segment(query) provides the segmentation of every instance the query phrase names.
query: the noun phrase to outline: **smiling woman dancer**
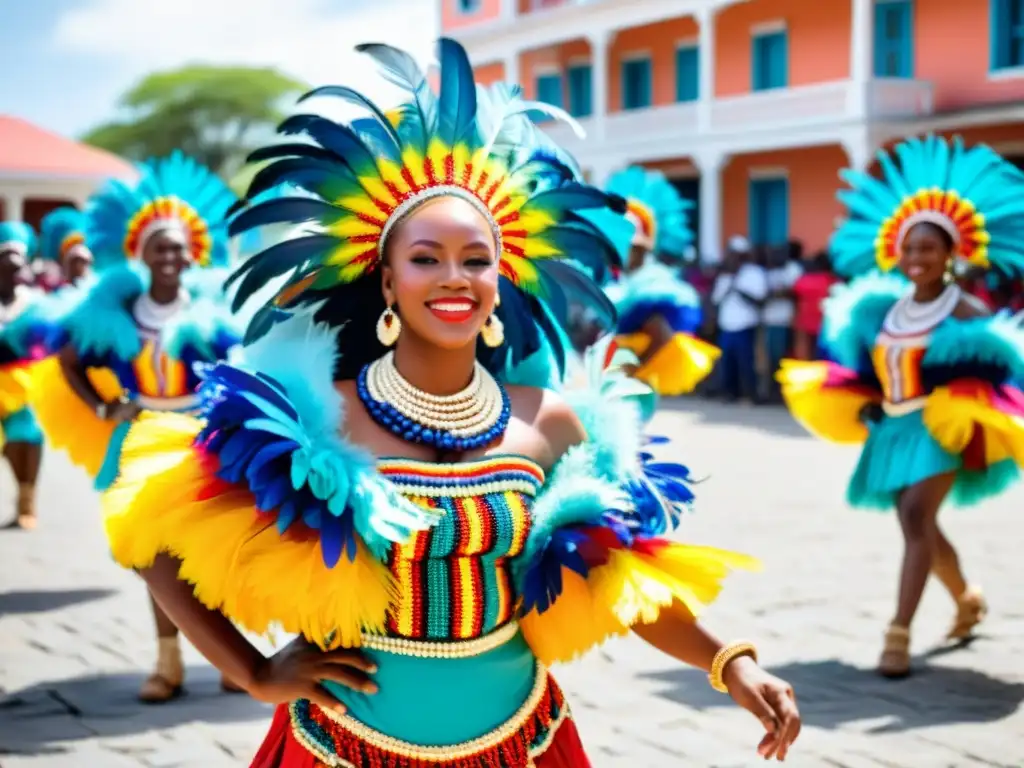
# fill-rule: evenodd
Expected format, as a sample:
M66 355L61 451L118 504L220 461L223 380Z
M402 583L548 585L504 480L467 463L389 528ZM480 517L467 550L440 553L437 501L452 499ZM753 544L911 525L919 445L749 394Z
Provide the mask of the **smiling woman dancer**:
M1024 273L1024 179L989 148L932 138L910 140L895 149L899 167L884 153L880 155L884 181L850 170L843 176L853 189L839 193L851 216L834 235L831 248L835 269L846 276L865 275L837 292L825 304L825 343L841 365L787 361L780 374L787 400L796 418L815 434L837 442L863 442L864 447L846 493L853 506L897 510L905 542L897 611L887 632L878 670L886 677L904 677L910 672L910 626L931 570L954 598L958 611L948 638L965 640L988 610L979 588L967 585L956 552L937 524L938 509L946 498L966 507L998 493L1020 477L1018 465L1024 464L1024 394L1010 383L1024 381L1024 333L1007 314L991 317L982 306L963 293L950 277L956 260L1008 274ZM874 272L876 267L886 273L897 268L909 279Z
M215 175L185 156L176 154L140 167L141 178L132 184L113 179L90 200L86 213L86 236L94 251L97 273L58 325L64 343L60 355L38 366L32 398L44 432L52 446L66 451L73 462L85 468L99 491L109 487L118 473L122 443L131 423L144 411L187 411L197 408L195 363L220 361L241 339L222 287L227 274L227 211L237 199ZM181 694L184 674L177 629L154 602L158 642L157 670L142 685L139 698L148 703L165 702Z
M790 687L757 666L750 643L722 645L696 623L693 612L715 597L729 568L751 565L745 557L663 539L690 498L685 469L644 457L635 401L649 390L619 375L603 373L606 348L591 356L593 387L566 400L541 387L558 385L564 352L562 287L606 301L594 284L560 257L598 264L608 243L574 211L607 205L605 194L574 182L538 190L539 176L560 163L549 152L531 153L534 128L522 115L522 102L477 89L463 48L442 39L438 96L409 55L382 45L362 46L414 100L390 118L352 89L333 86L313 92L357 102L374 116L347 126L313 115L293 115L280 128L314 140L271 146L254 157L272 161L254 180L250 196L286 180L306 189L314 198L282 198L251 206L236 219L237 230L278 222L313 222L314 232L273 245L238 269L238 301L279 273L291 276L278 298L254 316L241 357L211 369L202 388L206 420L167 414L142 417L127 439L122 477L105 498L106 524L114 555L123 565L139 569L166 610L208 659L257 698L280 706L254 767L421 766L585 768L588 764L563 696L545 665L572 658L629 627L668 654L709 671L711 682L756 715L768 730L758 750L784 758L800 727ZM275 625L301 636L267 659L236 630L232 622L259 633Z

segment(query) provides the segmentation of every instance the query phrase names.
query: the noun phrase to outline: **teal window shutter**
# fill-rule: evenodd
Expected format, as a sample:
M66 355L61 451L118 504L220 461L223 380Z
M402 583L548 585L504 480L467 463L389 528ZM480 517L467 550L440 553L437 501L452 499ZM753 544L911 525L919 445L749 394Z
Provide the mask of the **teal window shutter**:
M676 49L676 102L691 102L699 99L699 83L700 79L699 64L699 49L695 46L686 46Z
M912 78L914 69L913 62L914 39L913 28L913 5L911 0L887 0L875 4L874 27L874 74L878 77Z
M652 67L650 58L624 60L621 69L622 108L628 110L646 108L652 105L653 97Z
M592 112L592 68L590 64L570 65L568 73L569 109L571 115L582 118L590 116Z
M752 42L752 90L757 91L786 87L788 83L788 34L786 30L781 30L777 32L755 35Z
M752 179L749 186L749 239L753 245L778 245L786 243L789 239L789 179L777 178L775 179Z
M556 107L563 108L564 104L562 77L560 73L539 74L536 78L536 100ZM538 122L545 122L550 121L551 117L544 113L536 112L531 112L531 116Z
M990 50L991 56L990 65L992 70L1024 67L1024 0L990 0Z

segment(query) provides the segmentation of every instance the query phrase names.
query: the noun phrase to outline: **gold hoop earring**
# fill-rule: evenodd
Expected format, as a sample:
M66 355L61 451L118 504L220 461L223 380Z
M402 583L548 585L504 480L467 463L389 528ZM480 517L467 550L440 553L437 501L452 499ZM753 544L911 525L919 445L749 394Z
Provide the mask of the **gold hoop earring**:
M496 314L492 313L487 319L481 331L481 335L485 345L492 348L499 347L505 340L503 324Z
M395 344L401 332L401 322L399 317L390 306L383 311L378 320L376 327L376 334L378 339L384 346L389 347Z

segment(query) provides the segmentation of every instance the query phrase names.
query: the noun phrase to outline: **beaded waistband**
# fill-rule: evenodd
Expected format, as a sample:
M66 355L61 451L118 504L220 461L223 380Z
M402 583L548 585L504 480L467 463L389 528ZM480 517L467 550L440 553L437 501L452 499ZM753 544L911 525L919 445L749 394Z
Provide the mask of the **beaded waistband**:
M423 746L400 740L370 728L352 717L327 712L302 699L289 705L294 738L319 761L332 768L358 768L362 766L387 766L391 768L423 768L427 766L457 766L461 768L488 768L499 765L531 765L531 760L546 752L563 721L570 716L561 691L542 665L537 663L533 687L525 702L512 717L496 729L473 740L446 746Z
M885 414L889 416L901 416L910 414L921 410L925 407L928 398L926 396L903 401L896 403L885 401L881 404Z
M363 648L406 656L455 659L468 658L481 655L497 648L510 641L520 631L517 622L512 621L481 637L466 640L448 641L419 640L400 637L363 633L361 644Z

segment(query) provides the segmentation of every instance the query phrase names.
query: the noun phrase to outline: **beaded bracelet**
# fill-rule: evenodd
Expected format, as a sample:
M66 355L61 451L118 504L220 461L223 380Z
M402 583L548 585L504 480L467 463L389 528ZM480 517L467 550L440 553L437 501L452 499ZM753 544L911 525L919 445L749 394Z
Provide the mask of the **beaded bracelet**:
M751 642L734 642L722 647L714 657L708 677L710 685L713 689L722 693L728 693L728 689L723 680L724 671L733 660L742 656L750 656L757 663L757 653L756 648Z

